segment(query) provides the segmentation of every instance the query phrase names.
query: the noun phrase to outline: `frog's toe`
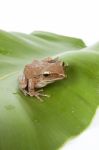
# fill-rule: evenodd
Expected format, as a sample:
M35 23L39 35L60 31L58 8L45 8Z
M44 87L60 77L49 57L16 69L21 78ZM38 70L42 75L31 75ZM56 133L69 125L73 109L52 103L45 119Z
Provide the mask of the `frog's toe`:
M35 95L36 98L42 102L43 102L43 100L39 95Z
M28 95L27 91L24 91L24 95L27 96Z
M43 92L43 89L41 89L36 92L40 93L38 92Z
M40 96L50 97L50 95L46 95L46 94L39 93Z
M28 95L28 92L26 90L22 89L20 89L22 93L26 96Z
M40 97L51 97L48 95L40 93L37 91L35 95L35 96L38 100L42 101L44 100Z
M49 95L44 94L40 93L36 93L35 96L36 98L42 102L43 102L43 98L42 100L41 96L50 97Z

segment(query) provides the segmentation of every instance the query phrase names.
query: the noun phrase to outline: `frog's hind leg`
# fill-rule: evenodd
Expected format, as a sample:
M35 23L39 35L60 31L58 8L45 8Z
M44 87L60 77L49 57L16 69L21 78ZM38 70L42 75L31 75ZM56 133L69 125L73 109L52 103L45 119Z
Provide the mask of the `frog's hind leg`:
M24 74L22 74L21 76L20 74L18 81L19 79L19 89L24 93L25 97L28 93L26 89L27 85L27 81Z

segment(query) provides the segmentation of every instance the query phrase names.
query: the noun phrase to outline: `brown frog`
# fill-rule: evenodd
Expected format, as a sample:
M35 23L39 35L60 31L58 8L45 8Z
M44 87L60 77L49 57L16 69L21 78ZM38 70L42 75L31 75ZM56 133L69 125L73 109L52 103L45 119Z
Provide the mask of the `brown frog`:
M33 96L35 96L37 99L42 100L40 96L49 96L41 93L39 93L43 90L42 89L37 91L37 89L41 88L45 86L58 80L60 80L68 76L66 75L65 75L64 71L65 65L64 67L64 62L60 61L58 58L54 58L54 59L49 57L47 58L46 58L42 60L35 60L30 64L26 65L24 69L23 76L22 74L19 78L19 87L22 92L26 95Z

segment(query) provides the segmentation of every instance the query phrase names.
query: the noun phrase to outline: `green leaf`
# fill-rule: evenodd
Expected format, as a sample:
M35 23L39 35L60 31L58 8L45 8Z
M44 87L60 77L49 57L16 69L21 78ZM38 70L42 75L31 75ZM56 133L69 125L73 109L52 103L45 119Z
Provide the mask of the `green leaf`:
M75 38L67 37L45 32L34 32L28 35L21 33L9 33L4 31L0 31L0 150L54 150L58 149L70 138L77 135L83 131L87 127L91 121L94 114L99 103L99 68L99 43L98 43L91 47L87 48L82 40ZM68 75L68 78L54 83L49 85L44 88L44 93L51 95L51 98L45 98L43 103L39 102L36 98L22 95L18 88L18 83L17 79L19 74L23 69L25 64L30 63L34 57L35 58L40 59L48 56L58 56L67 63L69 64L66 74Z

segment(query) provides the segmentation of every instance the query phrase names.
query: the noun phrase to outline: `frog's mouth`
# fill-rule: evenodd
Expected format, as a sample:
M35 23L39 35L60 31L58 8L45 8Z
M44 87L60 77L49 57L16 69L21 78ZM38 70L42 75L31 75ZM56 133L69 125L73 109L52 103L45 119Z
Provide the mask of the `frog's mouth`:
M67 75L60 74L59 76L55 78L55 77L54 75L52 79L52 76L51 79L48 79L48 78L44 80L45 82L50 83L54 82L55 81L64 79L66 76Z
M52 76L55 78L50 79L53 81L61 80L65 78L67 76L65 75L61 74L57 76L56 75L56 79L55 76Z
M60 77L59 77L49 80L51 79L47 79L43 81L47 83L47 84L55 82L55 81L64 79L66 76L65 75Z

